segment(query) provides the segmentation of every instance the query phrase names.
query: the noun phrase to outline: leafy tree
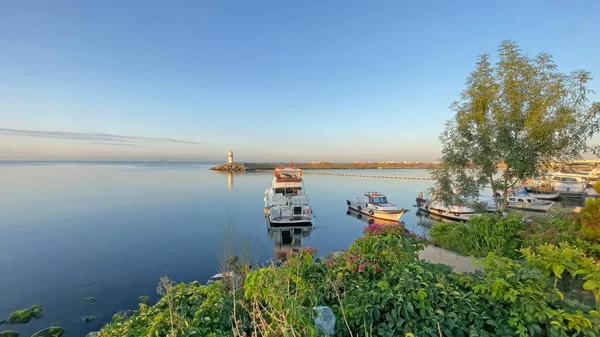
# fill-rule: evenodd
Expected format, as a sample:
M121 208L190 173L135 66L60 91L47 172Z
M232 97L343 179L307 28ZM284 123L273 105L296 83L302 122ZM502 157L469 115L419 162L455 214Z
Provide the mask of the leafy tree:
M550 55L543 53L533 58L523 53L513 41L505 41L498 47L498 59L494 67L491 62L489 54L479 56L475 70L467 77L466 86L459 99L450 106L455 113L454 118L447 122L445 130L440 137L442 144L442 167L433 173L438 182L438 197L448 203L467 200L476 197L483 186L491 186L494 196L500 191L504 196L501 202L496 199L496 209L504 209L507 205L507 191L520 182L543 173L552 161L577 158L590 149L585 142L598 130L598 116L600 112L600 103L590 103L587 96L590 91L586 86L591 79L589 72L578 70L566 75L559 72ZM453 184L459 185L460 190L452 191ZM499 171L499 165L505 165L505 170Z

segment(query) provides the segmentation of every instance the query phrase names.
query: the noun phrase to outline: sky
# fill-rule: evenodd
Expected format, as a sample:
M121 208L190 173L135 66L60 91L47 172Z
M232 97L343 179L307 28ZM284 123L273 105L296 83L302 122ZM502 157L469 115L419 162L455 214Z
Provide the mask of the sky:
M512 39L529 55L550 52L562 73L584 68L598 79L591 83L592 99L600 101L600 52L598 16L600 1L466 1L401 1L395 0L265 1L189 0L171 1L129 0L84 1L76 0L30 1L0 0L0 160L160 160L226 161L227 149L233 149L235 161L434 161L440 157L439 135L453 114L449 107L459 96L479 54L493 53L503 40Z

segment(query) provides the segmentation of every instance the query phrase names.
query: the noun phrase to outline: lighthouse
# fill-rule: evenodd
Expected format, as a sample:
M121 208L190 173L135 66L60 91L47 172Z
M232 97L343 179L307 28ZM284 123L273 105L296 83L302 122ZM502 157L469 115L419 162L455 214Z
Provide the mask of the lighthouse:
M230 150L228 152L228 164L233 164L233 152L234 151Z

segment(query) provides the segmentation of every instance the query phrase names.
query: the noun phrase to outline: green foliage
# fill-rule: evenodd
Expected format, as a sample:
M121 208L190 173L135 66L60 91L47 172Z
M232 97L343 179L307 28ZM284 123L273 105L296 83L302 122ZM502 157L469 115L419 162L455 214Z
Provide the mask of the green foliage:
M8 330L4 331L1 331L0 333L0 337L18 337L19 335L19 333L14 331Z
M557 245L563 242L581 249L588 255L595 258L600 258L600 243L588 240L582 230L582 224L580 220L581 214L575 216L564 212L559 214L541 215L532 217L529 224L522 232L523 237L524 235L523 247L529 247L534 248L540 245L547 244Z
M11 313L6 321L9 324L24 324L29 322L32 318L39 319L42 317L42 305L36 304L28 309L24 309L15 311Z
M433 225L429 233L430 237L443 248L451 250L463 255L482 257L486 256L490 253L494 253L499 256L515 257L519 254L515 250L521 247L521 243L523 239L520 232L527 225L518 215L512 214L504 217L496 214L486 214L469 219L469 223L441 223Z
M32 337L59 337L63 334L65 330L62 327L58 326L52 326L45 329L39 331L32 335Z
M148 304L147 303L149 299L149 297L147 296L139 296L138 299L138 303L144 304Z
M586 202L585 207L581 210L579 215L579 219L581 223L581 230L585 239L600 242L600 199L587 199ZM597 181L595 188L597 187L598 183Z
M276 336L280 337L303 336L319 336L312 319L312 307L329 305L336 317L335 336L525 336L600 336L600 313L586 305L571 299L553 285L544 265L532 260L524 264L490 253L483 261L484 271L473 274L454 273L450 268L417 260L416 254L428 241L408 232L401 225L370 225L348 250L323 262L314 262L314 250L310 248L288 253L283 265L249 270L241 287L225 286L227 282L236 282L234 277L206 286L196 283L175 285L163 278L159 288L163 296L154 307L141 303L139 309L127 321L116 318L99 332L99 337L212 336ZM489 246L502 252L505 244L491 240ZM589 289L596 286L595 276L585 281Z
M225 292L221 281L208 286L200 285L197 281L189 284L178 284L173 286L169 297L163 296L156 305L151 306L141 303L132 317L126 320L122 320L117 316L99 332L98 337L119 336L139 337L144 336L232 336L230 325L230 321L232 302ZM169 308L173 310L172 315Z
M573 247L566 243L562 243L557 246L550 244L540 245L534 250L530 248L520 249L523 256L534 266L557 279L562 278L565 271L573 278L580 277L584 282L582 286L584 290L591 291L594 295L597 310L600 310L600 262L586 255L584 251L577 247ZM557 281L555 279L554 286L556 288Z
M498 192L503 192L504 198L502 205L496 202L498 208L505 208L507 191L521 181L536 176L551 160L575 158L588 149L586 142L597 130L597 117L600 112L600 103L589 104L587 84L591 80L590 74L584 71L577 71L567 75L559 72L550 55L543 53L531 59L512 41L505 41L498 47L498 60L495 66L491 64L489 55L484 54L479 57L476 68L469 76L459 101L453 103L452 108L456 114L454 118L447 122L445 131L439 136L442 143L442 167L433 174L439 184L439 198L449 203L478 196L480 190L486 185L491 185L494 195ZM452 191L451 187L455 182L461 190ZM502 164L507 167L500 173L497 167Z
M85 298L86 302L90 303L94 303L96 300L96 298L94 297L87 297Z
M600 332L598 328L600 320L597 316L597 312L588 307L581 306L585 311L579 310L568 305L564 300L564 294L549 285L548 279L540 270L522 265L508 258L495 256L491 254L480 262L484 265L485 275L477 284L473 284L473 291L491 302L496 316L505 314L507 324L514 330L514 334L520 336L537 336L544 335L542 331L546 331L548 336L569 336L576 332L596 335Z

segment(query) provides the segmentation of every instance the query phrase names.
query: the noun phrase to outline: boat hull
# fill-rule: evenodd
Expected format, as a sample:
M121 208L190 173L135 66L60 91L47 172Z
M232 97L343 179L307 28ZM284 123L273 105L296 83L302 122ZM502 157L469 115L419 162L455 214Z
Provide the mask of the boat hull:
M275 227L306 226L312 226L312 219L308 218L292 219L280 219L282 220L273 219L269 213L267 216L267 222L268 220L270 226Z
M508 205L508 208L524 211L537 212L544 213L548 212L552 205Z
M525 187L525 190L527 193L529 195L536 198L536 199L547 200L553 200L557 199L560 195L560 191L546 192L542 191L538 191L534 189Z
M482 215L481 213L469 212L450 212L444 209L431 207L427 208L424 206L419 206L418 209L419 211L440 217L456 221L468 221L471 217L476 216Z
M360 204L347 200L348 208L358 213L363 214L372 218L382 220L388 221L399 222L402 215L408 211L404 209L392 210L382 210L374 209L362 206L365 204Z

